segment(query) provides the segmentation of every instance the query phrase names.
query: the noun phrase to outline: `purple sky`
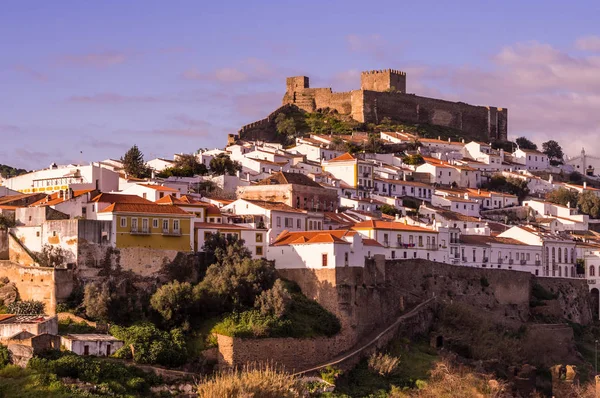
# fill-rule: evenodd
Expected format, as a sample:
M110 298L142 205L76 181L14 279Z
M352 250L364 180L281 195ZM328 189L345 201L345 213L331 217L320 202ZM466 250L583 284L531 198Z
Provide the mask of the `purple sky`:
M463 1L373 2L373 13L366 8L369 2L349 0L341 1L115 1L90 2L68 1L8 1L0 8L0 163L29 168L42 168L53 162L63 163L118 158L132 145L137 143L148 158L225 145L227 133L236 131L241 125L260 119L279 106L285 89L285 76L308 75L313 87L324 86L339 90L358 89L360 70L391 68L407 71L409 92L478 104L509 107L509 137L525 135L539 143L553 137L573 156L586 144L588 153L600 154L593 144L600 136L600 2L583 0L572 4L556 1L507 1L501 2Z

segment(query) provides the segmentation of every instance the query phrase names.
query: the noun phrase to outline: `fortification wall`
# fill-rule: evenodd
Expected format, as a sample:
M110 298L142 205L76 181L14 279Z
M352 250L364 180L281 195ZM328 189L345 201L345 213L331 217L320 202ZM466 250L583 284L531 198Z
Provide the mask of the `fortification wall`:
M590 324L593 320L592 309L589 298L589 289L586 279L549 278L535 278L533 282L542 286L546 290L559 296L556 299L547 301L545 306L536 309L543 310L547 307L552 309L553 313L547 315L561 318L584 325Z
M71 270L65 269L58 269L42 267L33 267L23 266L7 261L0 261L0 277L7 277L9 281L14 283L18 290L20 299L42 301L45 305L46 313L53 316L56 312L56 303L66 300L73 288L73 275Z
M351 92L347 92L333 93L331 91L327 92L319 92L315 93L315 103L316 109L322 109L329 108L337 111L341 114L347 115L352 113Z

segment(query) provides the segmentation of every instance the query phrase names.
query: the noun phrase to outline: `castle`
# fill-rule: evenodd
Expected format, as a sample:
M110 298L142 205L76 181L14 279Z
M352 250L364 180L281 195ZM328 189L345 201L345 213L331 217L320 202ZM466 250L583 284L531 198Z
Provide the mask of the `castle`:
M289 77L286 81L287 90L283 98L283 105L294 105L308 112L313 112L318 109L331 108L342 114L347 115L360 122L379 123L386 117L392 120L410 123L425 123L450 127L459 129L473 136L502 140L507 140L507 109L488 106L475 106L460 102L454 102L424 97L406 93L406 73L398 70L388 69L384 70L361 72L361 88L355 91L334 93L331 88L310 88L308 76Z

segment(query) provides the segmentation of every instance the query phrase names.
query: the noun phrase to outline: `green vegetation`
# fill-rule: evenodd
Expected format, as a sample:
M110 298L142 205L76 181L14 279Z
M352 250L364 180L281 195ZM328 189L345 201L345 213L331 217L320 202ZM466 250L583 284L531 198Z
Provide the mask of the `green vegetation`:
M380 211L384 214L391 216L401 215L401 211L397 209L393 206L391 205L385 204L381 206Z
M66 264L66 260L67 252L62 247L46 244L44 244L42 248L41 252L34 253L36 259L39 265L43 267L52 267L52 268L64 266Z
M570 206L574 207L578 200L578 196L577 192L561 187L557 189L546 194L546 200L550 202L564 206L570 205Z
M527 181L516 178L510 177L507 178L503 176L499 175L493 175L490 181L482 185L482 189L487 189L493 191L504 192L518 196L519 201L521 201L529 194L529 190L527 186Z
M174 166L165 169L156 175L161 178L167 178L172 176L179 177L192 177L198 175L204 175L208 174L208 168L203 164L199 163L195 155L193 154L182 154L178 155Z
M92 333L96 332L96 328L87 324L86 322L76 322L69 318L63 320L59 320L58 325L58 329L59 335L75 334Z
M257 299L256 308L239 313L235 312L227 317L213 328L213 332L234 337L286 337L307 338L319 336L332 336L339 332L341 325L335 316L321 307L316 301L306 298L295 284L288 283L283 287L283 282L278 280L270 291L265 292Z
M32 300L28 300L24 301L16 301L7 305L7 312L11 314L24 315L35 315L44 314L44 310L45 306L43 302Z
M174 367L181 365L187 361L187 345L184 334L181 329L173 329L169 332L160 330L152 324L146 323L128 327L114 326L110 327L110 334L126 343L122 348L115 352L116 357L124 359L133 359L135 362L145 364L157 364ZM133 347L133 354L131 347Z
M543 152L548 156L550 164L554 166L559 166L557 165L563 164L563 159L564 155L561 147L557 142L553 140L546 141L542 145Z
M550 202L565 206L576 207L581 213L589 215L592 218L600 218L600 199L591 191L585 191L581 193L562 187L557 189L546 194L546 200Z
M402 160L403 163L408 165L412 165L416 166L425 163L423 156L420 154L415 154L413 155L408 155L403 157Z
M0 397L23 398L45 397L62 398L90 398L111 396L116 397L136 397L149 396L151 386L156 385L161 381L156 376L148 374L134 367L127 366L123 364L92 357L84 357L69 353L61 353L53 350L48 357L31 359L26 369L11 365L0 367Z
M224 175L226 174L231 176L236 175L237 172L241 170L241 164L236 161L232 161L228 154L221 153L216 156L212 158L209 164L210 170L213 175Z
M151 172L144 162L144 158L143 154L135 144L134 146L130 148L120 160L123 164L124 172L130 177L139 178L143 178L150 177Z
M537 145L525 137L518 137L515 142L521 149L536 150L537 150Z
M24 169L16 168L7 165L1 164L0 165L0 175L4 178L9 178L17 176L28 173L28 171Z

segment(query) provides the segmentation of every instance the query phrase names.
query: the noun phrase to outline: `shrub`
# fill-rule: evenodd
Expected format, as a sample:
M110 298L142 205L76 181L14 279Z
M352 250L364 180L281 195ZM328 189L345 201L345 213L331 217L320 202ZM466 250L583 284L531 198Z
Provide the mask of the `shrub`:
M487 278L485 277L481 277L480 279L480 283L483 288L489 287L489 282Z
M87 323L83 321L78 323L74 321L69 318L63 320L59 320L58 325L58 330L60 335L72 334L93 333L96 331L96 328L87 324Z
M153 364L159 364L167 366L178 366L184 363L187 358L187 351L186 344L183 333L180 329L174 329L169 332L161 331L152 324L141 324L128 327L114 326L110 328L110 333L117 338L124 341L125 345L115 353L115 356L122 358L133 358L135 362ZM133 346L133 354L130 347Z
M369 357L368 362L368 366L371 371L380 375L386 377L393 374L398 370L398 366L400 362L400 359L391 355L382 353L374 353Z
M190 310L194 305L193 289L191 284L187 282L181 283L177 281L172 282L164 285L157 290L151 298L150 303L153 309L157 311L168 325L174 326L183 324L187 320Z
M7 307L7 312L12 314L23 315L37 315L44 314L45 306L43 302L32 300L25 301L17 301L10 303Z
M304 387L298 378L278 370L270 366L266 366L261 368L251 367L246 367L241 371L233 371L226 373L217 374L214 378L206 380L198 385L198 397L203 398L226 397L250 397L273 398L299 398L305 396Z
M255 307L258 308L263 316L272 315L280 319L287 311L290 305L292 299L290 293L285 288L283 281L277 278L273 287L269 290L263 291L257 299L255 303Z
M0 369L4 368L5 367L9 364L10 364L10 353L7 347L3 345L0 344Z
M322 379L331 384L335 384L336 379L341 376L343 372L339 369L332 366L328 366L326 367L320 371L320 375Z
M41 252L35 253L35 256L40 266L45 267L53 267L51 268L60 267L66 264L67 257L67 253L62 247L45 244L42 248Z
M104 284L90 283L85 286L84 293L83 304L85 307L86 314L89 318L97 320L108 320L109 316L109 307L111 299L108 284Z

